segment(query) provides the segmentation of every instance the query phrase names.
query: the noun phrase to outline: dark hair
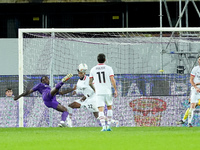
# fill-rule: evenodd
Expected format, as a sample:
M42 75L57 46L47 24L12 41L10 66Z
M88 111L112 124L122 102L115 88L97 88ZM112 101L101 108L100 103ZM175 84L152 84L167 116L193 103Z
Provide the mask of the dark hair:
M100 63L104 63L106 58L106 56L102 53L98 55L97 58L98 62Z
M43 80L44 79L48 76L42 76L41 79L41 83Z
M5 92L10 91L8 90L13 90L11 88L7 88Z

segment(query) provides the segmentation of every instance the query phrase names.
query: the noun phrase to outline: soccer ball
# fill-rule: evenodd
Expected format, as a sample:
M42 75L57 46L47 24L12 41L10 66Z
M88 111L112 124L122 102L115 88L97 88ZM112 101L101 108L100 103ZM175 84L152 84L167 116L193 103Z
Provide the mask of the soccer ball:
M81 63L78 67L78 71L82 72L86 72L86 71L88 68L89 67L85 64Z

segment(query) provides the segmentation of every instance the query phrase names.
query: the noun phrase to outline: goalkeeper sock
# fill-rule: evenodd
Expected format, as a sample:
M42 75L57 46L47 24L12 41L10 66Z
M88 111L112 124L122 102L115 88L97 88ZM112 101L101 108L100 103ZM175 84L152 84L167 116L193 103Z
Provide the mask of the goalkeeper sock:
M60 82L56 84L55 88L59 90L62 86L64 83L62 82Z
M188 117L188 114L190 109L189 107L186 111L184 116L182 120L185 122Z
M62 113L61 117L62 121L66 121L66 119L69 113L66 111Z

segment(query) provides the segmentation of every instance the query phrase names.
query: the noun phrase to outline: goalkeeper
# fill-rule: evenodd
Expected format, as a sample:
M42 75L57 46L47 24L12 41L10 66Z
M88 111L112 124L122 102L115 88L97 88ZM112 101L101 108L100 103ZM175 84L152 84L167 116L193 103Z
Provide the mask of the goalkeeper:
M67 108L60 104L56 99L56 94L59 94L64 95L62 94L67 93L72 91L75 89L71 89L64 92L59 92L59 90L65 82L67 82L73 75L71 74L69 74L63 78L55 87L56 88L51 89L51 87L49 85L49 78L47 76L43 76L41 79L41 83L38 84L31 89L19 95L14 97L14 100L18 100L20 98L24 96L26 96L36 91L43 95L42 96L44 103L48 108L52 108L60 112L62 112L61 118L62 118L59 125L61 127L66 127L67 125L65 123L66 119L68 115L68 111Z
M184 116L182 120L181 118L181 120L177 122L177 125L184 124L186 120L188 117L189 112L190 108L190 106L186 111ZM196 108L198 106L200 106L200 98L198 102L195 107ZM190 97L189 100L188 104L190 104Z

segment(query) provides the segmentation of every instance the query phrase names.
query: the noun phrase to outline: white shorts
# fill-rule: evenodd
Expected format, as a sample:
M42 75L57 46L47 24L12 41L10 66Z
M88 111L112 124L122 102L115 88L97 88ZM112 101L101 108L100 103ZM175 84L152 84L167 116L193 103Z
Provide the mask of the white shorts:
M194 103L198 103L198 102L200 98L200 93L198 93L194 87L191 87L191 101L189 102Z
M98 94L100 95L96 95L97 101L97 107L105 107L105 105L109 106L113 105L113 103L112 94L100 94L102 95Z
M97 106L96 99L95 95L91 97L88 97L85 101L81 102L83 101L80 101L80 99L74 101L76 102L80 104L81 104L81 108L86 108L91 112L98 112L98 107Z

